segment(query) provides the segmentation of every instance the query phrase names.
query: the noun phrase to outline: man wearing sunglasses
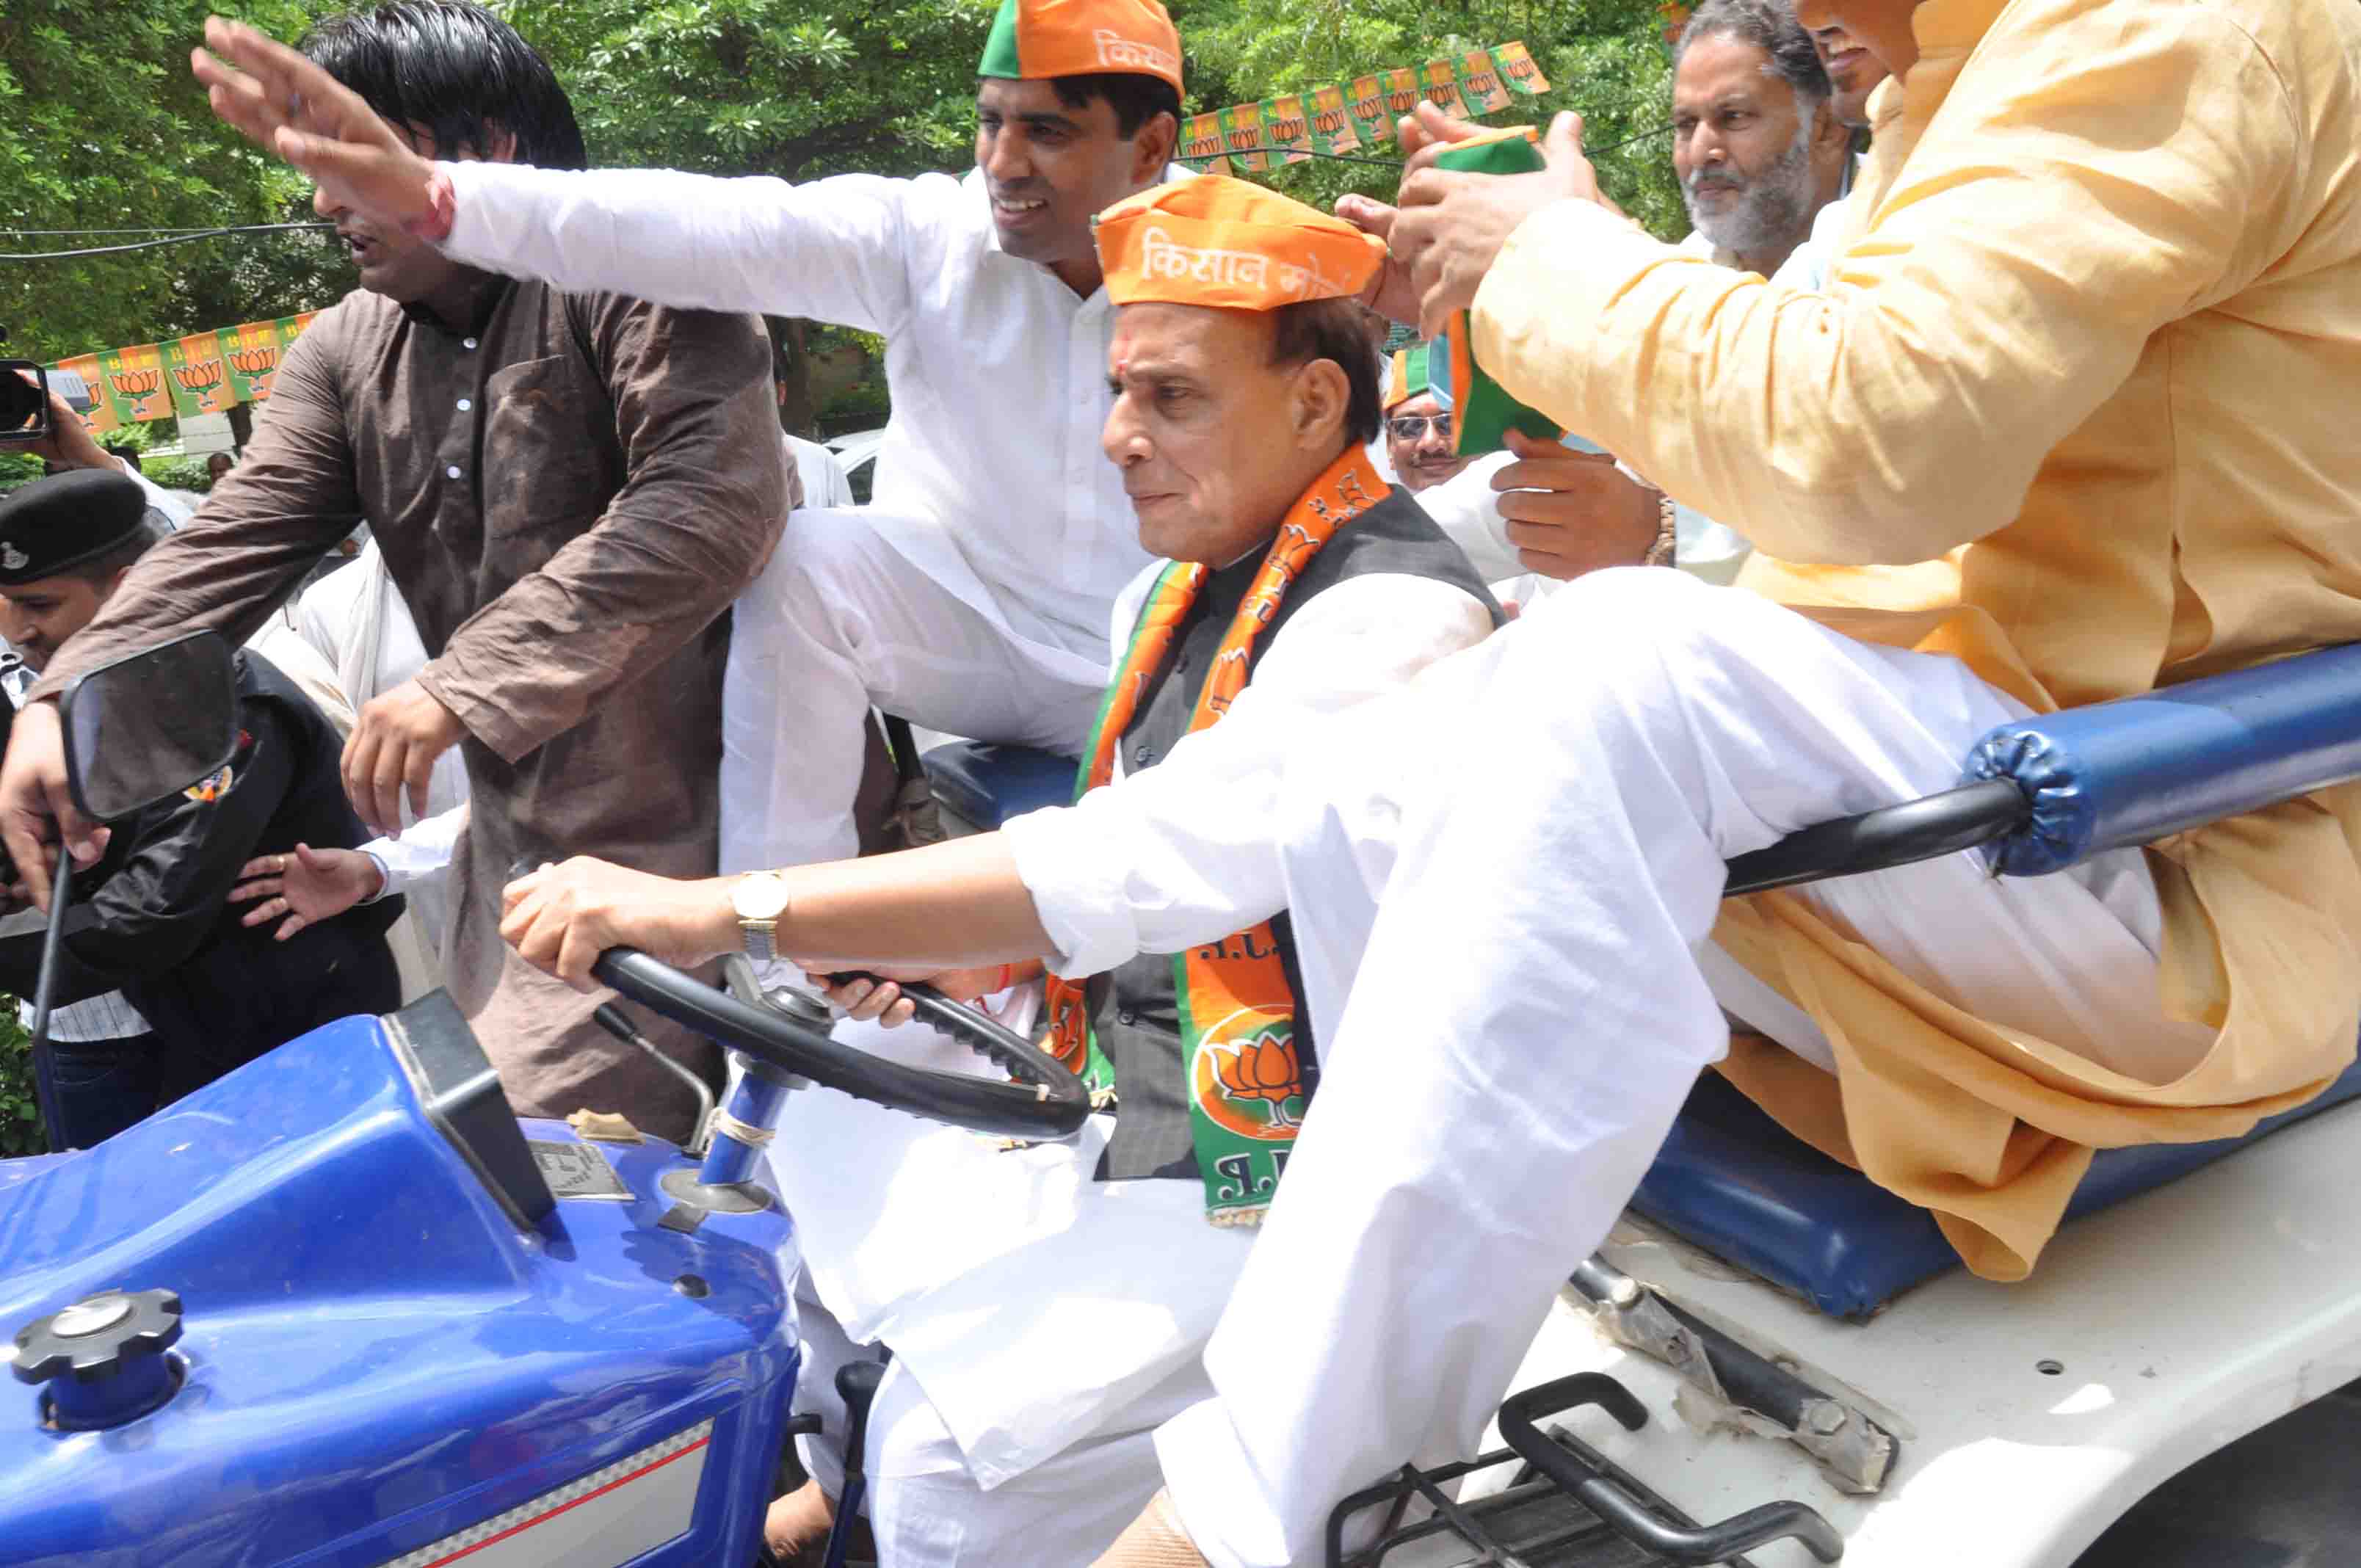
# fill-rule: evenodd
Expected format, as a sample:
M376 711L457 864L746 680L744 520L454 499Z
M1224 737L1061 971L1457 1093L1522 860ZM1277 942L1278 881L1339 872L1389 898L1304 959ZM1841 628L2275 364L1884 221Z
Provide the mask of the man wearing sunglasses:
M1420 345L1398 358L1395 376L1389 387L1385 423L1388 456L1403 487L1415 494L1460 475L1475 459L1455 455L1452 414L1442 408L1427 384L1424 370L1425 346ZM1409 373L1403 374L1403 359L1410 362Z

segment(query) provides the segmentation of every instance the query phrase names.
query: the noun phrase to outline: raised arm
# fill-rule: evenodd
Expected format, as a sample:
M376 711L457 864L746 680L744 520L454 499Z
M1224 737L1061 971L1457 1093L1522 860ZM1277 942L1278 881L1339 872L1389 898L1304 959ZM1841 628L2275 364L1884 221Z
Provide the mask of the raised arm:
M930 193L939 203L957 200L957 186L942 175L914 181L847 174L796 186L772 177L723 178L660 170L558 170L493 162L435 165L452 182L454 225L442 248L456 258L486 269L545 280L566 290L624 292L675 306L807 317L892 335L905 323L910 294L906 264L912 206Z
M207 49L194 50L191 64L218 115L374 221L440 240L455 258L483 269L544 280L566 291L624 293L678 307L807 316L890 334L899 329L909 295L909 226L958 198L957 185L938 176L916 182L850 175L794 187L774 178L725 179L662 170L553 170L483 162L431 163L348 88L302 55L251 27L214 17L206 25Z

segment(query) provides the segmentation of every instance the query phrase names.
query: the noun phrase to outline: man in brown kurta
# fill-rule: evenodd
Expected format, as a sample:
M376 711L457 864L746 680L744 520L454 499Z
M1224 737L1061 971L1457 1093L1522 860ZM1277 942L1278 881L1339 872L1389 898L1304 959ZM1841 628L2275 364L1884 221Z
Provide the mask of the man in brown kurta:
M589 998L525 967L499 938L500 892L512 866L590 853L669 876L711 875L715 869L720 698L730 602L766 560L781 531L787 493L766 337L754 317L667 310L613 295L575 295L456 267L423 245L324 205L360 264L363 287L321 315L287 353L248 456L216 488L197 521L143 557L99 619L59 651L34 698L112 658L201 627L243 641L333 543L367 520L432 659L414 682L370 703L346 756L346 776L364 816L386 827L392 789L356 775L356 756L375 727L380 756L462 746L474 805L455 860L447 981L523 1114L610 1109L675 1139L690 1131L693 1098L670 1074L596 1027ZM479 12L466 48L390 28L378 13L325 23L306 50L420 138L544 164L581 163L581 141L555 80L506 25ZM480 119L456 126L407 107L400 95L420 70L526 86L483 101ZM718 1082L716 1047L657 1020L649 1036ZM371 60L391 58L408 76L371 80Z

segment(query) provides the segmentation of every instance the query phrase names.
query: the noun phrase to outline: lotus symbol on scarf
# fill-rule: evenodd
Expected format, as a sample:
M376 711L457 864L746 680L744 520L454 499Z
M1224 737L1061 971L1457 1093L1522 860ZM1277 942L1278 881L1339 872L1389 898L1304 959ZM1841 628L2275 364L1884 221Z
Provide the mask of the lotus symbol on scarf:
M1217 1080L1224 1092L1232 1099L1266 1102L1273 1127L1290 1127L1298 1124L1286 1113L1286 1102L1301 1095L1300 1067L1290 1030L1279 1025L1257 1032L1226 1053L1210 1047Z

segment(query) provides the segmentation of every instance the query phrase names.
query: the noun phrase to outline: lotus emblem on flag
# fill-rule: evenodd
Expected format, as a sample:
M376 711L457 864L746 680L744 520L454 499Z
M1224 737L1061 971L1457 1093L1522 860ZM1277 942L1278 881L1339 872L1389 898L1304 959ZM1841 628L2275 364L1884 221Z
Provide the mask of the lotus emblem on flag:
M1289 1027L1280 1025L1260 1030L1226 1053L1211 1047L1216 1078L1224 1093L1233 1099L1266 1103L1271 1127L1292 1127L1298 1124L1287 1114L1286 1104L1302 1093L1297 1054Z

